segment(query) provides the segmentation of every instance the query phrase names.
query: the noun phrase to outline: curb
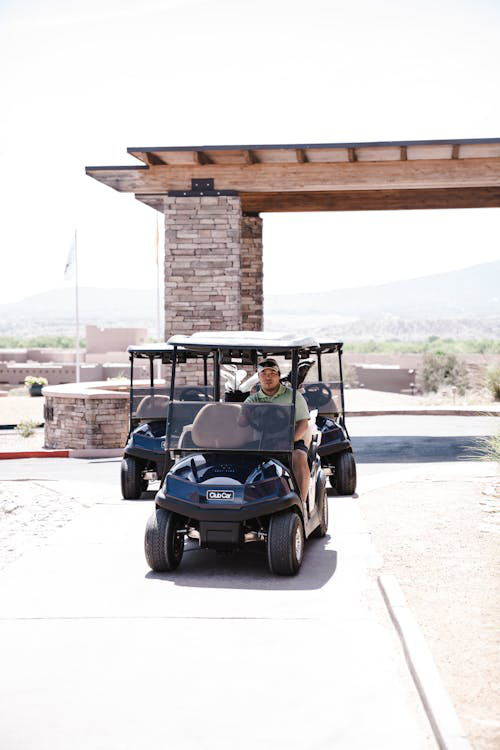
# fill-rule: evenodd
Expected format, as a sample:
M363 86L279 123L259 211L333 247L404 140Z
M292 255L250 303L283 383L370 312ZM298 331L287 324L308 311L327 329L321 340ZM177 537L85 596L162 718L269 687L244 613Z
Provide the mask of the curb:
M110 449L105 449L91 448L89 449L69 449L69 458L88 458L90 459L123 457L124 448Z
M378 577L378 583L391 618L401 641L408 666L439 747L443 750L472 750L472 746L467 739L448 693L442 681L430 651L423 635L407 603L396 577L392 575L383 575Z
M18 451L0 452L0 460L13 459L38 458L78 458L95 459L114 458L123 456L123 448L119 449L64 449L58 450L44 449L36 451Z
M500 417L500 410L458 409L441 409L437 408L433 409L425 409L397 409L375 410L367 410L345 411L346 417L392 416L451 416L476 417L480 416L485 417Z
M0 460L5 459L43 458L66 458L70 455L68 450L48 450L30 451L22 451L0 452Z

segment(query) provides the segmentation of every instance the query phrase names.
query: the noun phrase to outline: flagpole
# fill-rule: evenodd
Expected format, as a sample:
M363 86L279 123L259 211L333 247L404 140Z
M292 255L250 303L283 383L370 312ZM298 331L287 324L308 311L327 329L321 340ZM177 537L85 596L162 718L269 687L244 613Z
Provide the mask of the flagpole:
M76 364L76 382L80 383L80 355L79 332L79 312L78 289L78 271L77 248L77 230L75 229L74 239L75 257L75 301L76 335L75 342Z
M160 282L159 259L159 239L158 218L158 214L156 211L155 240L156 268L157 303L157 336L159 341L161 342L163 337L161 332L160 313ZM158 378L161 379L161 362L159 359L158 364Z

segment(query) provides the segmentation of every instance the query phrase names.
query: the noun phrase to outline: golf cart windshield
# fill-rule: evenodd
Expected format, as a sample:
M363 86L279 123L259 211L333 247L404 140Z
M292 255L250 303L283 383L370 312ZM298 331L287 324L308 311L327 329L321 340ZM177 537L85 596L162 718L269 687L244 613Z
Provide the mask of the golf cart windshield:
M173 401L169 406L166 450L200 451L222 451L281 453L293 450L294 422L294 406L290 404L256 403L230 403L224 402L200 403Z
M174 336L168 342L176 351L179 346L185 352L210 353L214 371L214 403L182 402L174 397L169 405L166 436L166 451L202 451L291 453L293 449L298 362L312 348L316 349L319 345L315 338L294 338L285 335L275 336L258 332L233 331L229 332L204 332L188 336ZM250 402L244 400L252 387L256 387L257 379L255 373L258 362L270 357L289 361L292 369L290 403ZM182 367L176 367L174 354L174 365L172 373L172 387L174 391L178 369L182 374ZM226 386L234 391L226 391L226 401L219 400L224 395L221 378L226 378ZM246 390L240 379L253 371L254 375L249 377L245 384L252 384ZM228 398L236 393L244 399Z

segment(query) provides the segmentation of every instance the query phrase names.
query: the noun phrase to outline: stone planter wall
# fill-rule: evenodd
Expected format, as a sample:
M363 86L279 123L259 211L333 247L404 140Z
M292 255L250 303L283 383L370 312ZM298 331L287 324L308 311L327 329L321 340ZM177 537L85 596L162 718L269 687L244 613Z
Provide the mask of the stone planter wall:
M44 389L45 401L45 448L86 450L93 449L114 449L123 448L126 442L128 430L129 397L127 392L121 393L101 391L97 392L77 384L69 384L65 386Z

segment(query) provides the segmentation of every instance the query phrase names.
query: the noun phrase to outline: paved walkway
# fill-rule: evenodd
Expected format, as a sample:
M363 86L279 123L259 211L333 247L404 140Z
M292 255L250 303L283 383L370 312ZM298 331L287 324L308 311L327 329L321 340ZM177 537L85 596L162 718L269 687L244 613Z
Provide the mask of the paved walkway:
M46 543L30 550L0 573L0 705L0 746L8 750L127 749L167 745L176 748L303 748L347 750L387 748L426 749L435 745L402 656L401 649L369 568L378 561L356 504L349 498L330 498L332 537L309 542L301 575L285 580L269 576L264 549L251 545L230 560L218 559L212 552L189 549L177 574L153 574L147 570L142 547L144 526L152 506L151 501L124 502L118 498L117 463L107 465L52 459L54 485L75 475L75 464L79 465L78 493L96 504L81 511Z

